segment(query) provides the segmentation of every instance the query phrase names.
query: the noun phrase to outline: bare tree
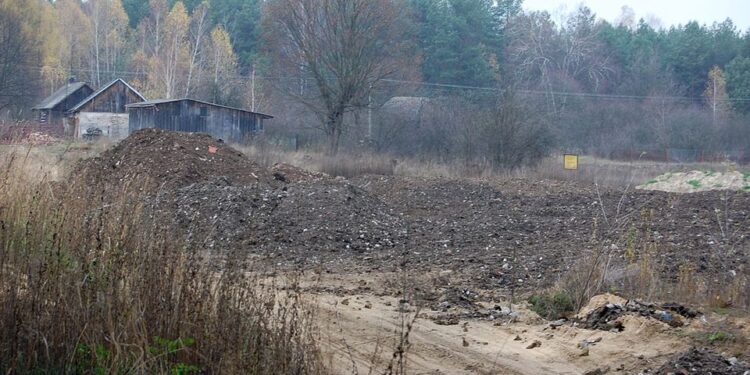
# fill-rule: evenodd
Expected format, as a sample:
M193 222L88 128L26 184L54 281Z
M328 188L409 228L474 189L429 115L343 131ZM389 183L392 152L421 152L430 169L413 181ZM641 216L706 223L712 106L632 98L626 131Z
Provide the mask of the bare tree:
M402 54L404 38L398 25L402 13L395 0L274 0L269 3L269 19L272 29L271 43L279 63L287 62L291 71L301 75L301 84L293 90L286 90L315 113L320 120L329 143L329 153L334 154L338 153L340 139L346 129L345 114L368 105L368 96L381 80L398 71L398 61ZM306 87L308 80L314 84L312 90Z

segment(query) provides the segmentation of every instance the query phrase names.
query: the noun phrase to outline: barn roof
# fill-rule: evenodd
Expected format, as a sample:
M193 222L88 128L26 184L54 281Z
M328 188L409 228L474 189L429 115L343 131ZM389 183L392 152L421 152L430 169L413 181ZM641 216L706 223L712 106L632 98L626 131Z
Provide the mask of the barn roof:
M126 108L139 108L156 107L161 104L177 102L184 101L190 101L210 106L238 111L255 114L260 116L266 119L270 119L274 117L273 116L266 114L233 107L226 106L217 104L194 99L186 98L179 99L162 99L150 100L138 103L134 103L126 105Z
M87 83L83 82L77 82L73 83L69 83L65 85L43 100L41 103L31 109L38 110L47 110L52 109L59 104L68 97L80 89L84 87L90 87Z
M118 82L122 82L125 86L138 96L142 101L147 99L134 88L125 81L120 78L118 78L105 85L98 90L93 93L88 97L71 109L69 111L70 113L79 111L82 107L101 94L112 86Z

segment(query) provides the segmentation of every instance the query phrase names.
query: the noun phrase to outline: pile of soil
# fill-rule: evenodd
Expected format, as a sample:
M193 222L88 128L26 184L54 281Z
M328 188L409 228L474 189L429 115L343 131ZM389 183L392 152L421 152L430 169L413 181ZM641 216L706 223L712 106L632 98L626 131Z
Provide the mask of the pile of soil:
M657 370L655 374L662 375L666 375L673 374L680 375L697 374L730 375L744 375L750 368L741 363L728 360L716 353L708 349L693 348L676 356Z
M222 177L237 185L272 184L276 181L270 172L241 153L209 135L200 133L183 133L171 132L158 129L144 129L136 132L99 156L80 162L72 173L74 183L86 189L97 189L110 195L120 193L124 184L132 184L132 188L150 195L159 191L172 191L181 187Z
M268 256L287 264L315 263L350 264L354 259L351 254L368 259L397 257L396 247L404 242L404 224L399 215L377 198L344 180L331 178L323 174L308 173L290 166L279 166L270 170L250 160L243 154L205 134L178 133L146 128L135 133L98 157L80 162L73 172L70 186L73 192L87 199L115 200L123 196L136 197L146 202L146 215L157 218L173 226L178 239L183 239L190 248L220 252L235 251Z
M299 262L316 263L348 263L352 260L347 254L362 257L364 261L383 258L394 259L398 256L398 246L403 244L406 233L404 222L394 211L381 201L365 191L345 181L329 178L288 184L283 193L269 220L259 228L260 245L268 251L281 251L287 259ZM375 267L378 261L373 261Z
M264 255L281 265L319 264L331 272L391 271L405 268L416 272L451 270L451 283L490 294L511 287L524 291L554 284L579 262L604 248L614 268L625 263L626 239L634 232L639 251L648 247L659 250L650 256L655 266L676 278L681 264L691 263L697 273L727 275L748 272L747 251L738 251L750 247L750 194L731 192L703 192L683 195L664 192L601 190L566 182L513 179L500 182L379 176L364 176L348 180L303 171L283 164L267 169L209 135L168 132L151 128L136 132L100 156L79 163L68 182L80 196L113 200L134 190L192 246L199 249L234 250ZM721 227L717 224L717 207L720 211Z
M577 262L605 249L613 268L626 266L627 241L630 236L636 239L636 257L640 256L645 249L657 249L650 255L653 266L660 272L676 280L681 265L691 264L697 274L726 276L732 272L739 274L748 269L747 252L735 250L750 247L750 194L712 191L689 194L679 194L651 191L628 191L601 189L598 193L593 187L567 182L512 179L500 182L476 180L429 179L393 176L364 176L351 180L403 214L409 230L409 263L417 267L431 267L456 271L457 282L480 289L491 289L513 287L528 290L551 285L567 274ZM720 211L724 233L732 235L722 237L716 209Z
M689 193L716 190L732 190L750 193L750 173L746 172L734 171L719 172L713 171L691 171L689 172L670 172L657 177L637 187L638 189L680 193Z
M309 171L284 163L276 163L271 167L271 171L277 180L285 182L296 182L320 180L331 178L326 173Z

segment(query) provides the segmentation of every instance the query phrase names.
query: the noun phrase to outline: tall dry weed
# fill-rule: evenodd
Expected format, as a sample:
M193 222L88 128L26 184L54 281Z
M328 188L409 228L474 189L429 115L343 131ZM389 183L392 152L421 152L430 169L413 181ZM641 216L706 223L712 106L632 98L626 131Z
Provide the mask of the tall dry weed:
M152 214L138 188L142 182L135 179L124 181L117 201L106 201L99 197L70 194L76 190L72 179L53 184L48 177L26 174L29 153L7 154L0 171L0 373L189 373L314 374L323 372L311 312L301 298L297 288L289 287L282 292L273 283L261 282L257 275L263 271L255 265L246 263L240 254L228 255L219 268L200 253L185 251L161 216Z

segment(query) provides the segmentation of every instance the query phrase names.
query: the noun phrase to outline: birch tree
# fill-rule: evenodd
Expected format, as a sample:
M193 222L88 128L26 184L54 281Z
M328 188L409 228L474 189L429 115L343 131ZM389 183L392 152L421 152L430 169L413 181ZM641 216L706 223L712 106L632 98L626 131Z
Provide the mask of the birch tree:
M704 92L704 96L711 112L713 125L716 126L718 117L719 118L726 114L729 108L728 103L728 97L726 87L726 81L723 72L719 66L714 66L709 73L706 88Z
M193 78L194 74L200 74L202 70L203 48L203 40L205 39L209 25L209 7L208 2L204 1L194 9L190 18L189 33L189 38L190 58L188 70L187 81L185 87L185 97L189 97L193 83ZM200 82L200 77L194 80Z
M233 49L229 34L222 26L217 26L211 33L211 95L213 101L220 104L227 104L226 93L230 93L234 85L234 77L237 73L237 67L238 61Z

